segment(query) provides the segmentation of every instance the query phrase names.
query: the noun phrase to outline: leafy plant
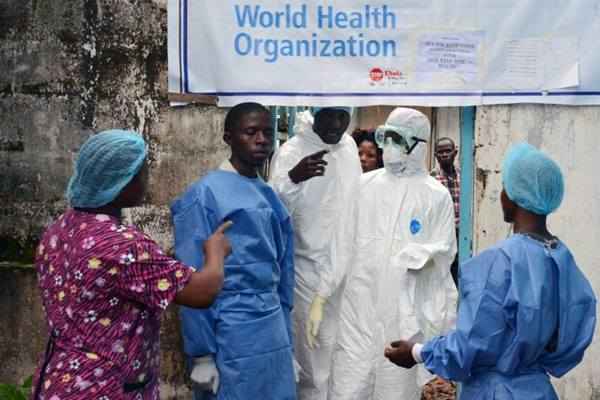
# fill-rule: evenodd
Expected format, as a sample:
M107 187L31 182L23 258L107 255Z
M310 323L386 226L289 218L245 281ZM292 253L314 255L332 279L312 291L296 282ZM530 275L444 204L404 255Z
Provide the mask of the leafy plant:
M21 385L9 384L4 384L0 383L0 400L28 400L31 394L32 380L32 376L30 376Z

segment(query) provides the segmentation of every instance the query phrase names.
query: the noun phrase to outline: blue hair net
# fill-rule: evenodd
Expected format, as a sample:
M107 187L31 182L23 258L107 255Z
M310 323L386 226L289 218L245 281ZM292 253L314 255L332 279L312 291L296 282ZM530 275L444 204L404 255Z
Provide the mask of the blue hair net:
M564 185L562 173L558 165L546 155L534 147L526 143L521 143L512 147L503 162L502 172L503 186L508 197L519 206L538 215L548 215L557 209L561 204L564 193Z
M121 130L107 130L91 136L81 147L67 191L67 197L72 207L89 208L96 208L107 204L114 200L124 188L140 170L147 154L146 145L142 137L134 132Z

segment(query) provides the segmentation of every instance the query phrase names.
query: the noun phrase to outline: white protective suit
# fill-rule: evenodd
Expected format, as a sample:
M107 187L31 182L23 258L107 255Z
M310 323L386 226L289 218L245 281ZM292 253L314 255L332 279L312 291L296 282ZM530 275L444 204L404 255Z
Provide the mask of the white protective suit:
M353 139L345 133L336 145L325 144L312 128L313 119L308 111L298 114L294 128L296 135L282 146L274 156L271 169L270 183L288 208L293 220L295 235L295 264L296 282L293 313L293 323L295 356L301 367L298 395L299 400L325 400L327 396L333 349L336 339L342 288L351 254L356 220L356 208L353 199L357 196L361 169L357 148ZM322 158L328 162L324 176L312 178L295 185L287 174L304 157L325 149L330 151ZM305 329L311 304L317 295L326 300L323 310L323 317L317 337L317 348L311 349L308 344Z
M387 142L384 147L385 167L362 175L360 187L357 232L351 272L348 276L342 302L338 339L334 353L329 400L378 400L420 400L422 386L431 376L421 366L406 370L394 365L384 357L384 347L394 340L405 339L420 341L426 340L451 328L455 323L457 294L450 272L450 267L456 252L456 245L453 204L448 190L434 178L430 177L425 168L427 144L419 143L409 155L392 150ZM430 129L428 119L416 110L399 108L391 113L386 124L409 128L419 139L430 140Z

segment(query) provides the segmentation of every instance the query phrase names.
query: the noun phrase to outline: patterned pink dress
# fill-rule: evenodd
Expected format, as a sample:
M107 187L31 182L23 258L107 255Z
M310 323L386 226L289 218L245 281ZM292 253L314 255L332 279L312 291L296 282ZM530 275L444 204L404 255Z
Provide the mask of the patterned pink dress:
M47 400L85 399L89 400L158 399L160 315L190 279L192 269L162 254L157 244L134 227L121 225L118 219L105 215L69 210L50 226L44 234L36 255L36 266L49 332L54 339L36 374L38 378L43 365L47 363L41 383L40 399Z

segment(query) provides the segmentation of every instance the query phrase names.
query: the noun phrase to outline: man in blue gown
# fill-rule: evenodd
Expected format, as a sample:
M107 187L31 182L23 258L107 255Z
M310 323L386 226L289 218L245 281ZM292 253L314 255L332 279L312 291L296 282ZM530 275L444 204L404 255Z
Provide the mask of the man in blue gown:
M561 377L578 364L593 337L596 320L596 298L590 284L576 264L567 246L547 231L546 216L558 208L563 198L563 177L558 165L544 154L530 145L523 143L514 147L504 160L501 202L505 221L513 224L515 234L460 266L460 303L457 329L444 336L438 336L424 345L403 341L394 342L385 351L386 357L399 366L410 368L420 361L430 371L445 378L463 382L461 400L523 399L532 400L553 400L558 399L548 376Z
M258 176L257 171L272 152L273 133L270 111L256 103L243 103L232 108L226 116L224 139L231 148L231 158L188 188L186 192L173 203L171 208L175 232L175 250L177 258L189 265L203 265L202 244L220 223L227 220L234 222L226 234L232 245L232 254L225 259L225 276L223 290L211 308L206 311L181 307L181 315L184 350L190 364L195 399L237 400L242 399L295 399L296 395L291 338L290 312L292 308L294 280L293 249L293 233L289 214L272 189Z

